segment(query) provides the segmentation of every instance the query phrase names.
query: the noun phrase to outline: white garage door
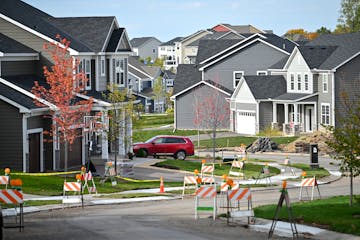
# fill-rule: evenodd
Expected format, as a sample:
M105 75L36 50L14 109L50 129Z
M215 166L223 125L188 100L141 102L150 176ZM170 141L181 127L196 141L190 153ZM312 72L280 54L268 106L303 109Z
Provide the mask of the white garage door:
M246 134L255 135L256 131L256 121L255 112L243 111L241 111L237 113L237 126L236 132L242 134Z

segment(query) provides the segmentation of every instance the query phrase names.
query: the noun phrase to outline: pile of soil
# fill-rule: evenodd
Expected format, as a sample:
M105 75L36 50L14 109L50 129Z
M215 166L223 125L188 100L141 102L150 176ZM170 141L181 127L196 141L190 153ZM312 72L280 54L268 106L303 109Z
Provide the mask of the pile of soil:
M311 144L318 144L319 154L328 154L332 153L332 150L330 149L326 143L327 140L331 139L331 134L327 132L324 132L318 131L309 135L305 135L298 138L298 139L291 143L287 144L282 144L279 146L284 152L295 153L309 153L310 145Z

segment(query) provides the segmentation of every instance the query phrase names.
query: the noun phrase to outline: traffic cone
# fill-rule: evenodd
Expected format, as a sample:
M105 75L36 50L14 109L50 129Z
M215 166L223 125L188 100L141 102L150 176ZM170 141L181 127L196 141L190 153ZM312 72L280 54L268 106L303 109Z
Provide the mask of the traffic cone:
M164 186L163 177L160 177L160 193L164 193L165 191L164 190Z

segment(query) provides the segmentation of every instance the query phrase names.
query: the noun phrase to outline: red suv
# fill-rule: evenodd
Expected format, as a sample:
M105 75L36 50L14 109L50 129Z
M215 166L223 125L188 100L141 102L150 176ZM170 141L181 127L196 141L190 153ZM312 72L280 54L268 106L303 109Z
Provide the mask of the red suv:
M168 155L172 156L176 159L184 160L187 156L194 155L194 146L192 142L188 137L178 136L166 136L160 135L162 136L156 136L150 139L143 143L133 143L133 150L136 156L141 156L147 157L149 155L157 156L160 155Z

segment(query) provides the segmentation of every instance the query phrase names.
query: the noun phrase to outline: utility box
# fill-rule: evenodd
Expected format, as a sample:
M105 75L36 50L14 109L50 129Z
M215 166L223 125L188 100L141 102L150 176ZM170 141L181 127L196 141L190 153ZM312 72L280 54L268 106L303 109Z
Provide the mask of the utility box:
M319 168L318 157L318 152L319 152L318 148L318 144L310 144L310 167L313 168Z

